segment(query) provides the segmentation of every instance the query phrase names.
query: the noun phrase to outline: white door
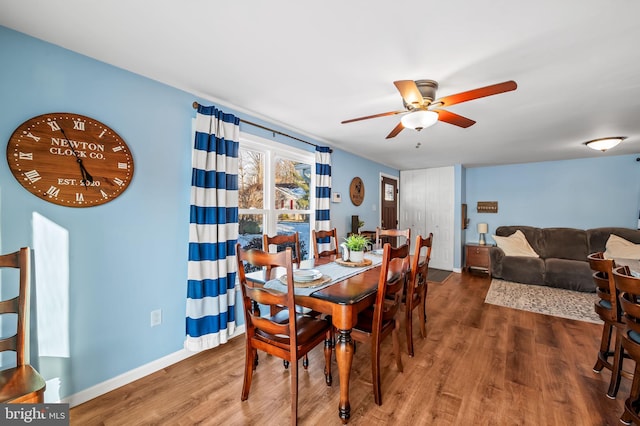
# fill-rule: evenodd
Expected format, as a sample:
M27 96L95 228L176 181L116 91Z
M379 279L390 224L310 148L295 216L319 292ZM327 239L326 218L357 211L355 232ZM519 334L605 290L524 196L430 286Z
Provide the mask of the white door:
M438 269L453 270L454 256L454 206L455 176L453 167L426 169L426 181L424 193L425 208L426 214L423 235L427 235L431 231L434 236L430 266Z

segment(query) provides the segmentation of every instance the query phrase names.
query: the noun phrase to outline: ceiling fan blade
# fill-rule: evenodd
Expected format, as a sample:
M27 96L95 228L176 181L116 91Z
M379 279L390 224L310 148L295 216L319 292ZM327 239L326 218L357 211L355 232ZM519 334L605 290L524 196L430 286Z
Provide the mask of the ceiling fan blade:
M402 122L399 122L397 126L386 136L386 139L389 139L394 137L398 135L404 128Z
M433 103L441 107L445 107L464 102L480 98L515 90L517 87L516 81L507 81L505 82L480 88L444 97L437 100Z
M454 125L464 128L470 127L477 122L475 121L460 115L453 113L449 111L439 109L435 109L431 111L434 111L438 113L438 120Z
M400 81L395 81L394 84L400 93L406 104L410 105L419 106L423 105L423 97L416 84L414 80L402 80Z
M401 110L403 111L394 111L376 114L374 115L366 116L342 121L341 124L345 124L358 121L375 118L394 115L400 114L406 112L406 110Z

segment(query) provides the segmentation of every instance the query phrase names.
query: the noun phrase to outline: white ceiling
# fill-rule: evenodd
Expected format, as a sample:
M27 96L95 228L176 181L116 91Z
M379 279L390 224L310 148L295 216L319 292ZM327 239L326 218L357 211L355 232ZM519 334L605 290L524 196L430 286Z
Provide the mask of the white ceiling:
M330 145L402 170L457 164L476 166L640 153L640 2L636 0L466 0L394 0L327 0L320 2L285 0L258 1L170 0L0 0L0 24L80 53L280 125ZM395 139L384 139L400 119L399 115L340 125L346 119L402 109L402 100L392 81L428 79L439 81L438 98L511 79L517 81L518 90L448 107L451 111L478 121L467 130L442 122L420 132L405 129ZM581 142L603 136L629 136L625 142L604 154L586 148Z

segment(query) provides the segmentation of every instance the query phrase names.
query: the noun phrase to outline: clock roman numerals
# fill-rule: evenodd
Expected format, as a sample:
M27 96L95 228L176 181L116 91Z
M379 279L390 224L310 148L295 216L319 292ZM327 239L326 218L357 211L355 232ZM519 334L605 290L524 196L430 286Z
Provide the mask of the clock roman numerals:
M73 124L73 129L75 130L79 130L84 131L85 129L85 122L80 120L73 120L74 126Z
M78 202L84 202L84 195L82 193L78 193L78 191L75 195L75 201Z
M33 153L29 152L30 153L23 152L19 152L19 156L18 154L20 160L33 160Z
M32 139L37 142L40 140L40 137L38 137L29 132L25 135L28 137Z
M46 192L47 194L57 198L59 193L60 193L60 189L54 186L50 186L48 190Z
M32 170L30 171L24 172L24 176L32 183L34 183L41 179L41 177L38 172L37 170Z
M50 126L50 130L53 131L58 131L61 129L55 120L51 120L46 123Z

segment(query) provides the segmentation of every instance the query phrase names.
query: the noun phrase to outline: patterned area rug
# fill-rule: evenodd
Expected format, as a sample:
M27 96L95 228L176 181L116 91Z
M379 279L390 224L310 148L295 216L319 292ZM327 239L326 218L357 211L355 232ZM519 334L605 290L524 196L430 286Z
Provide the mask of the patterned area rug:
M594 310L594 303L598 297L595 293L585 293L549 287L516 283L493 279L485 299L485 303L565 318L601 324L602 322Z

